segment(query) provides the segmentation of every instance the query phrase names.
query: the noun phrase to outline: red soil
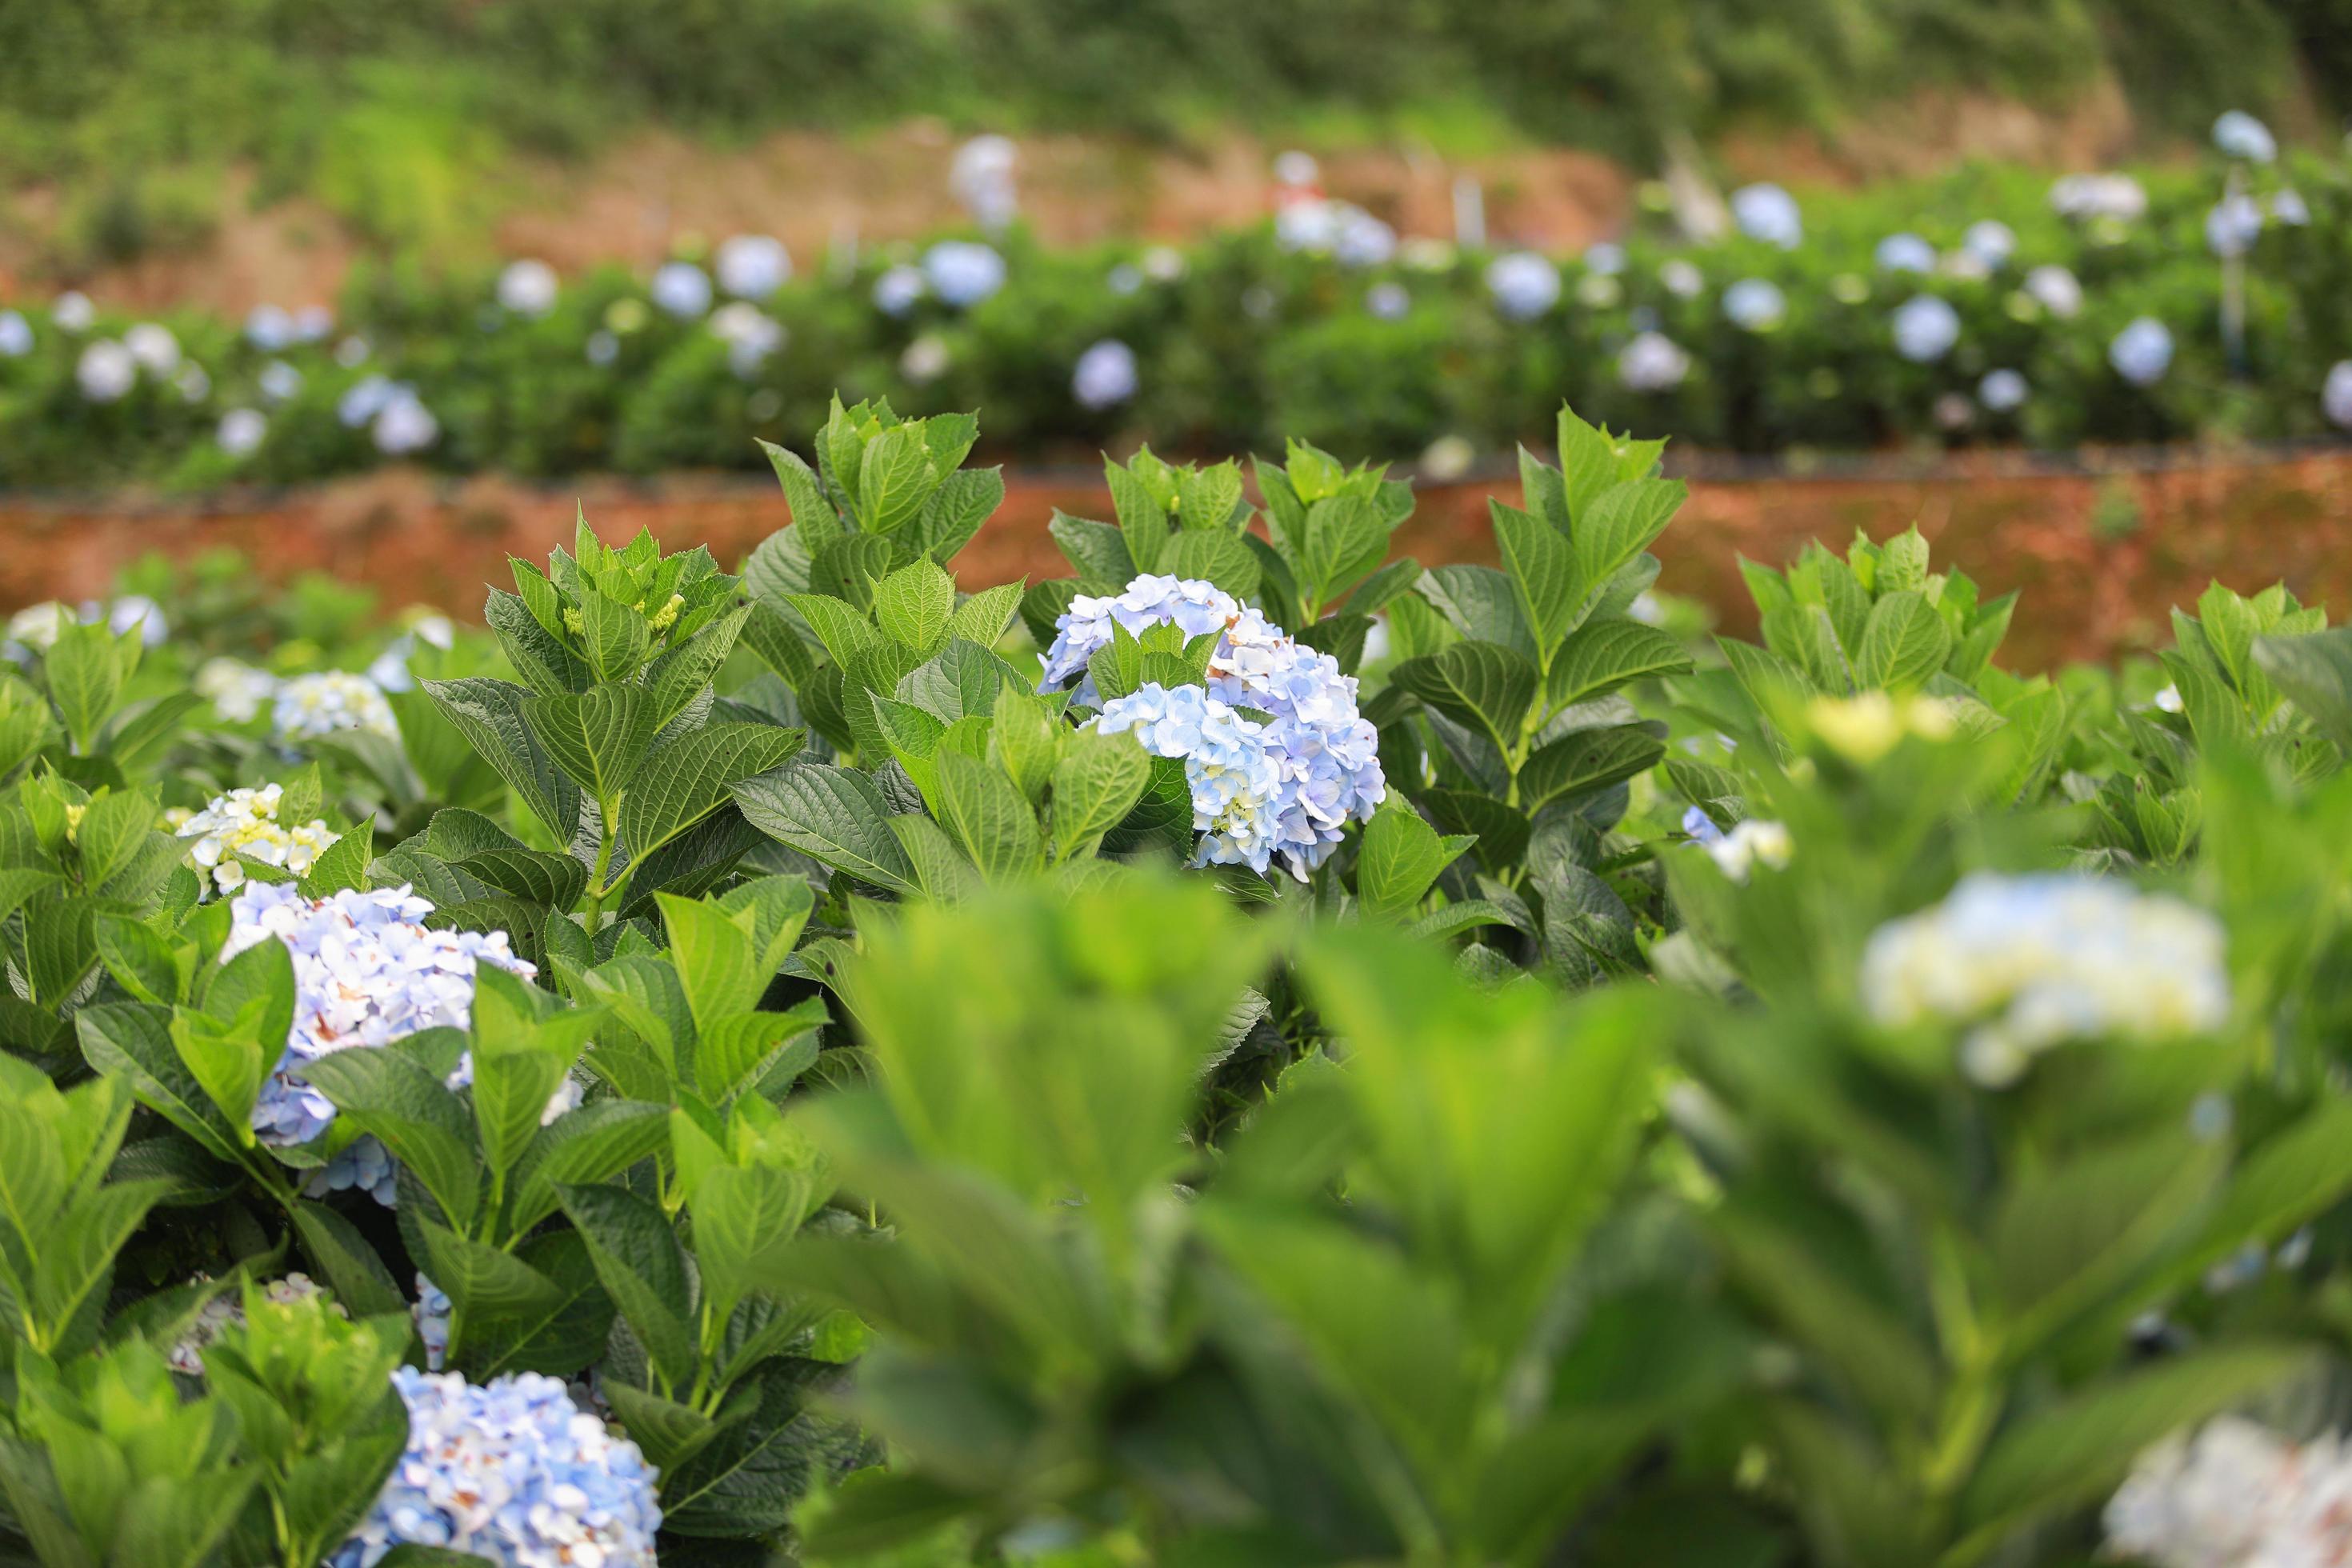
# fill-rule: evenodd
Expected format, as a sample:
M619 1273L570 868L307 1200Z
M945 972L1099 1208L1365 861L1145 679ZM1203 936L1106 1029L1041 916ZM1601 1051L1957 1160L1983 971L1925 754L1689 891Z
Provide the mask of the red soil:
M2107 476L2006 475L1949 465L1925 478L1702 479L1660 547L1663 588L1705 601L1730 630L1752 629L1735 556L1781 563L1812 537L1841 547L1859 528L1881 539L1916 521L1934 544L1937 563L1965 567L1989 593L2024 591L2003 662L2022 671L2161 646L2168 607L2189 605L2212 577L2248 593L2283 578L2303 600L2352 607L2352 453L2214 458L2192 468ZM670 549L705 542L730 566L789 516L773 486L736 479L682 478L656 487L597 479L557 491L497 480L440 481L416 473L390 473L274 496L229 497L198 507L116 500L70 503L0 500L0 605L101 595L124 563L151 549L179 558L222 545L242 551L270 581L317 569L375 587L388 606L414 601L478 616L485 583L506 581L505 556L538 557L570 537L576 499L607 540L647 527ZM1055 509L1108 517L1108 492L1083 476L1011 474L1005 505L954 564L967 584L1067 574L1044 527ZM1425 563L1494 559L1486 498L1517 499L1515 482L1426 485L1395 546Z

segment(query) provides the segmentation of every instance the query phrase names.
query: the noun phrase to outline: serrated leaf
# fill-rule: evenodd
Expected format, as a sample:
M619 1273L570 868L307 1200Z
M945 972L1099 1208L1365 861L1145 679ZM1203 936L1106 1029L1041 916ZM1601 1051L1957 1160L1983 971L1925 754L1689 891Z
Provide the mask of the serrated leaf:
M743 782L734 792L737 805L751 826L791 847L872 885L896 893L913 894L919 890L905 852L886 824L890 812L877 786L864 773L833 765L803 763Z

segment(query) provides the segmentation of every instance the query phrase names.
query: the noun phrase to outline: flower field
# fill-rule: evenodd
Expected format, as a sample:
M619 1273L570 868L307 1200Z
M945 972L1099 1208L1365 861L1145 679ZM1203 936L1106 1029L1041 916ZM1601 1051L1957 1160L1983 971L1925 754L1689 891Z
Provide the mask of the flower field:
M2065 178L1987 165L1937 182L1797 198L1769 184L1734 191L1721 238L1693 244L1659 186L1627 236L1570 258L1412 237L1306 183L1285 187L1272 224L1180 247L1127 243L1064 251L1010 231L795 259L772 237L681 241L677 258L644 277L610 268L571 278L529 258L481 278L387 266L353 280L339 311L314 300L264 303L240 321L181 312L141 320L70 294L0 304L0 487L67 489L147 480L184 491L306 480L398 462L524 476L744 467L754 437L787 443L819 422L835 390L920 414L986 406L992 455L1067 458L1142 432L1170 450L1214 454L1303 437L1354 459L1412 460L1437 478L1540 435L1562 394L1600 418L1676 431L1696 447L1775 454L1925 447L2335 438L2352 422L2352 319L2346 315L2352 180L2342 157L2280 153L2265 128L2225 115L2203 166ZM981 191L971 210L1003 219Z
M1490 516L1500 564L1416 563L1412 487L1298 439L1254 464L1110 463L1105 515L1053 520L1066 574L996 583L948 573L1004 494L975 417L837 402L771 463L792 521L738 560L577 532L488 593L486 633L430 617L373 632L329 584L273 596L232 575L16 615L0 652L0 1528L10 1556L47 1564L2241 1564L2335 1562L2352 1547L2342 1374L2352 1141L2343 1044L2352 1025L2352 636L2286 591L2210 588L2175 615L2158 664L2028 674L2003 651L2039 613L1906 531L1809 547L1783 570L1740 563L1757 635L1711 637L1656 578L1685 495L1653 441L1559 413Z

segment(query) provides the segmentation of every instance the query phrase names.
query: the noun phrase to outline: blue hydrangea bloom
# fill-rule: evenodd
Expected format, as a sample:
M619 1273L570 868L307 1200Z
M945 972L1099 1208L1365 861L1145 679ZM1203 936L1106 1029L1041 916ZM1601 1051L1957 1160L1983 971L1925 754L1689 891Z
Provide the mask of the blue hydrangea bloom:
M634 1443L612 1436L602 1420L577 1408L562 1381L534 1373L504 1377L477 1387L456 1373L428 1374L404 1366L392 1374L410 1417L406 1447L373 1506L354 1534L328 1560L330 1568L373 1568L397 1546L409 1543L467 1552L512 1568L656 1568L655 1537L662 1517L655 1494L656 1474Z
M1103 339L1089 346L1080 356L1074 368L1072 383L1074 399L1082 406L1093 410L1102 410L1132 399L1139 386L1137 356L1128 345L1115 339Z
M381 1142L373 1135L362 1135L329 1160L326 1165L308 1172L303 1182L304 1195L320 1198L335 1191L354 1190L362 1192L386 1208L397 1207L396 1163Z
M296 1013L283 1055L264 1084L253 1112L253 1127L264 1144L285 1147L308 1142L325 1131L337 1113L331 1102L299 1077L302 1064L338 1050L381 1046L429 1027L468 1026L477 963L488 963L530 979L536 968L512 952L506 933L426 930L421 921L435 907L405 887L365 892L345 889L322 900L308 900L294 885L248 882L231 905L232 927L223 950L226 958L270 938L284 942L292 957L296 985ZM470 1063L461 1063L456 1082L470 1082Z
M1874 258L1879 269L1888 272L1932 273L1937 266L1937 254L1934 247L1916 234L1903 232L1889 236L1880 241L1875 248Z
M1189 637L1220 633L1207 668L1207 689L1148 686L1105 706L1099 727L1111 731L1134 731L1154 755L1185 758L1200 832L1200 863L1244 864L1263 873L1277 856L1300 880L1328 856L1349 821L1365 819L1387 795L1375 728L1359 712L1356 679L1344 674L1332 656L1298 643L1255 609L1244 607L1207 582L1146 574L1116 596L1074 599L1046 659L1043 688L1055 689L1079 678L1074 695L1083 704L1097 701L1086 660L1109 641L1114 622L1135 633L1153 625L1175 624ZM1264 724L1240 717L1241 708L1267 715Z
M1942 359L1958 342L1962 326L1958 313L1948 302L1937 296L1925 294L1913 297L1895 311L1891 322L1897 353L1913 363L1931 363Z
M1774 183L1757 183L1738 189L1729 199L1735 222L1744 235L1786 249L1793 249L1802 242L1802 224L1799 205L1785 189Z
M2128 323L2111 342L2108 359L2119 375L2135 386L2148 387L2163 378L2173 358L2175 344L2168 327L2153 318L2142 316Z
M1785 315L1786 302L1781 290L1768 279L1749 278L1734 282L1724 293L1722 306L1727 318L1747 331L1765 331L1778 325Z
M948 305L962 310L979 304L997 292L1006 280L1006 263L994 248L979 242L950 240L933 245L924 255L922 271L931 291Z
M426 1353L428 1370L437 1372L442 1370L449 1342L454 1309L452 1299L420 1270L415 1277L419 1298L411 1309L412 1318Z
M1542 316L1557 303L1562 288L1559 272L1549 259L1534 252L1520 251L1498 257L1486 268L1485 281L1499 312L1511 321L1526 321Z

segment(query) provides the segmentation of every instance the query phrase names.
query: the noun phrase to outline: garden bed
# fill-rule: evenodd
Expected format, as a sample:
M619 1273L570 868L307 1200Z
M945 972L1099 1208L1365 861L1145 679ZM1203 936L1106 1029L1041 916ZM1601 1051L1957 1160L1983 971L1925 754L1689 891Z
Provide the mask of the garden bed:
M1874 459L1804 476L1695 455L1674 465L1693 487L1676 528L1660 544L1663 588L1701 600L1727 629L1752 633L1755 619L1734 557L1780 563L1812 538L1882 537L1916 523L1940 553L1968 562L1992 592L2020 589L2035 612L2013 629L2010 645L2028 668L2150 649L2165 638L2168 609L2190 603L2212 578L2243 589L2284 580L2305 603L2352 604L2352 452L2285 450L2224 454L2156 451L2035 459L1989 454L1918 463ZM509 554L535 558L570 537L580 507L613 537L645 527L673 548L701 542L731 564L788 517L772 479L686 475L655 482L594 477L560 487L395 471L285 491L227 493L206 500L0 497L0 604L100 596L126 563L151 550L179 559L219 548L242 552L269 581L319 569L373 587L388 606L422 602L468 618L478 616L482 584L502 578ZM1056 508L1084 517L1109 516L1108 491L1097 475L1067 468L1008 470L1004 505L955 562L962 575L989 582L1065 574L1045 526ZM1398 549L1426 563L1494 560L1487 498L1516 500L1516 482L1493 474L1450 483L1416 482L1416 513L1397 535Z

